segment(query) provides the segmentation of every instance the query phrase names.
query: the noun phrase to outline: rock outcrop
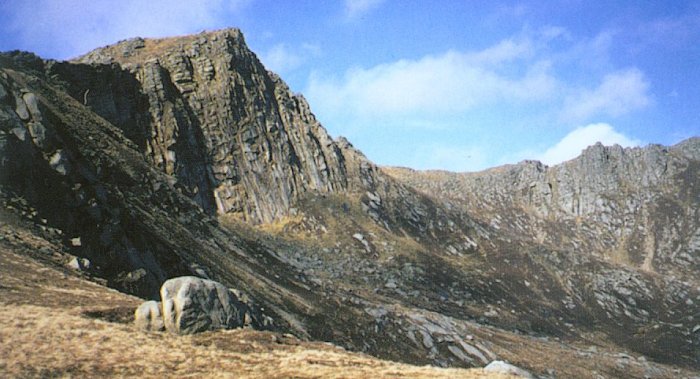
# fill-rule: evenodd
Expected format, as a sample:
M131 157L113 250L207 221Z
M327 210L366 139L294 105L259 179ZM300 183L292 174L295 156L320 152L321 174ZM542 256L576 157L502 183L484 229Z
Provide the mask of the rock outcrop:
M159 40L132 39L96 50L70 63L61 63L50 66L48 72L66 81L69 93L120 128L137 144L156 167L177 179L177 185L209 213L234 214L253 222L269 222L287 214L298 196L309 191L325 193L348 189L344 154L312 114L303 96L293 94L278 76L266 70L255 55L247 47L240 31L235 28L197 35Z
M161 302L149 301L145 302L135 310L134 321L137 328L148 331L160 331L165 330L177 334L190 334L221 329L231 329L241 327L249 327L260 329L270 327L272 320L268 317L263 315L256 306L248 297L236 290L230 290L222 284L214 281L191 276L168 279L161 287Z
M697 230L700 225L700 205L697 200L700 192L695 179L699 172L700 138L692 138L671 147L652 145L641 148L623 148L617 145L606 147L599 143L584 150L579 157L555 166L549 167L537 161L528 161L475 173L419 172L389 167L385 170L403 181L429 194L458 203L473 216L505 233L520 236L532 242L557 248L583 249L606 259L648 271L666 273L675 272L690 276L700 268Z
M161 288L162 312L165 329L176 334L191 334L209 330L230 329L250 325L254 322L251 316L252 311L249 306L241 301L224 285L214 281L193 277L179 277L167 280Z

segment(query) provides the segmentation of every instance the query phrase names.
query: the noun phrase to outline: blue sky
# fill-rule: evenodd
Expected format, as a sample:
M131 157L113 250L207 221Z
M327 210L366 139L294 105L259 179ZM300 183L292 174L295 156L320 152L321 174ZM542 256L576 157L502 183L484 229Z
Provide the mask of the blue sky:
M47 58L66 59L104 45L135 36L156 37L193 33L225 27L241 27L248 43L268 68L280 74L293 90L304 94L316 115L333 136L345 136L377 164L460 171L472 171L525 159L539 159L551 165L576 156L584 147L598 141L631 146L653 143L672 144L700 133L700 3L696 1L613 1L597 2L573 0L549 1L367 0L311 1L221 0L157 1L0 0L0 50L27 49Z

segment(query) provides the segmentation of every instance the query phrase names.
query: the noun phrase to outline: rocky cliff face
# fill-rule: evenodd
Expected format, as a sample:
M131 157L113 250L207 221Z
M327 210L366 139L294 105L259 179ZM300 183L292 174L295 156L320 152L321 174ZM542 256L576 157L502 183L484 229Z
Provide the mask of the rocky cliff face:
M692 138L672 147L653 145L642 148L607 147L597 144L586 149L580 157L550 168L536 161L529 161L476 173L458 174L435 172L422 173L399 169L386 169L391 173L421 190L461 203L475 217L533 242L544 243L560 248L585 249L604 258L645 270L692 275L700 268L698 258L698 234L700 205L697 200L700 194L697 181L699 160L700 138Z
M307 285L300 287L294 283L295 274L264 245L246 243L238 233L222 227L187 196L174 178L154 167L140 151L140 147L125 137L122 131L61 90L64 83L49 75L51 62L45 62L30 54L0 54L0 201L4 212L14 213L28 223L38 239L60 248L55 254L68 254L79 258L74 268L84 270L86 274L124 292L155 299L162 283L169 278L188 274L215 279L256 299L274 319L274 328L305 336L322 335L324 328L314 320L318 315L336 312L337 306L322 312L319 307L326 307ZM27 244L27 240L10 230L1 237L20 246Z
M578 158L550 167L532 160L475 173L423 172L400 168L382 168L392 177L454 208L461 209L474 219L488 226L498 257L489 259L493 262L501 260L499 271L509 271L513 279L527 272L522 278L527 287L544 289L546 299L554 299L562 305L558 310L568 315L559 317L587 326L592 320L600 331L607 323L615 340L628 346L651 346L677 339L676 347L689 342L686 352L677 354L698 362L699 328L695 326L700 285L697 281L700 259L698 236L700 225L699 138L692 138L670 147L655 145L639 148L607 147L599 144L586 148ZM522 293L514 281L504 279L513 292ZM516 258L519 254L507 251L526 252L524 257ZM665 330L660 323L673 326ZM563 291L555 296L553 288ZM542 282L547 277L554 282ZM523 295L535 298L535 294Z
M58 63L48 67L48 74L66 82L68 93L123 130L128 137L137 144L156 167L177 179L177 185L209 213L234 214L253 222L270 222L286 214L301 193L312 191L325 193L348 189L348 181L344 158L339 148L315 118L304 98L293 94L278 76L266 70L246 45L242 34L236 28L192 36L158 40L133 39L95 50L71 63Z

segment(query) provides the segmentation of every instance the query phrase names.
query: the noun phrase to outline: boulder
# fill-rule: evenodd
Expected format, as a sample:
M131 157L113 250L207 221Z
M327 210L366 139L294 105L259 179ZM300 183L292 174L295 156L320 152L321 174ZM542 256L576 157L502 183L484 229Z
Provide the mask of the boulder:
M137 308L134 315L135 317L135 324L137 328L147 331L162 331L165 329L162 314L162 305L160 302L152 301L147 301Z
M30 117L30 114L24 101L20 98L15 95L15 103L16 105L15 112L19 117L20 119L24 121L28 121Z
M72 260L67 263L67 267L68 267L75 270L90 270L92 265L90 260L86 258L82 258L74 257Z
M249 307L237 298L232 291L220 283L210 280L189 276L170 279L166 281L161 288L161 296L163 304L163 316L165 328L171 332L179 334L191 334L210 330L235 328L244 326Z
M524 378L531 379L536 378L530 372L501 360L494 360L484 367L485 372L499 373L504 374L513 375Z
M49 159L49 164L53 170L57 172L61 175L67 175L69 172L71 167L67 155L63 150L59 149L54 152Z
M22 97L24 102L26 105L27 109L31 116L34 121L38 122L42 122L42 116L41 112L39 108L38 100L35 94L31 93L24 93Z

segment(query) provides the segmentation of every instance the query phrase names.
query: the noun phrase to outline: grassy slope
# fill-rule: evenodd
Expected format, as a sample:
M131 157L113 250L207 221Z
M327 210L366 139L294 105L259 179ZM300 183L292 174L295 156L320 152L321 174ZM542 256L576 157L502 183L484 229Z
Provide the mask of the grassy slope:
M61 265L69 258L58 246L43 238L32 229L25 229L22 221L4 211L0 211L0 325L0 377L98 376L181 377L301 377L439 377L496 378L505 376L484 373L481 369L464 370L414 366L385 361L360 354L352 353L326 343L303 342L289 335L240 329L180 337L163 333L147 333L136 330L131 323L132 310L142 301L89 281Z

